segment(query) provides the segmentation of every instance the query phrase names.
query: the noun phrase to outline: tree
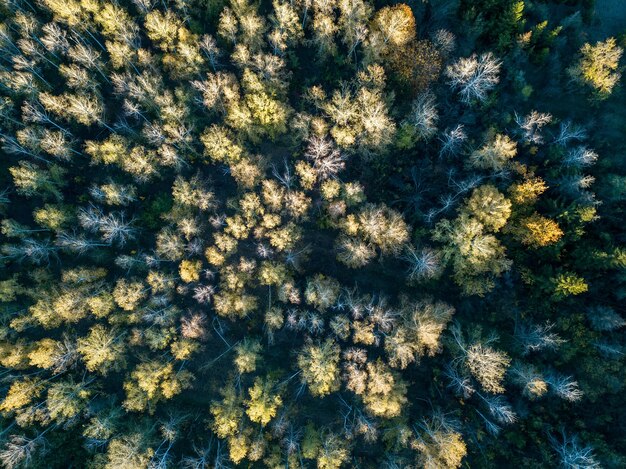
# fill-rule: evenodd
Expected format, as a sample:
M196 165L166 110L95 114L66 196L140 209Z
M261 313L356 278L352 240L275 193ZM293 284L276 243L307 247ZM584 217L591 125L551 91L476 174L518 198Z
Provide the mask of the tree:
M262 347L259 341L246 338L235 347L235 352L236 356L234 361L238 371L240 374L247 373L251 373L255 371L257 367L257 363L259 360Z
M483 224L487 228L496 232L500 230L506 223L511 213L511 202L492 185L487 184L479 187L473 190L471 197L467 200L465 210Z
M535 203L540 195L546 191L548 187L545 182L539 177L535 177L531 178L527 178L523 181L514 183L508 188L508 193L512 201L517 204L527 204L529 205Z
M482 102L486 100L488 92L494 88L499 81L499 74L501 63L490 51L489 53L478 55L474 54L467 58L462 58L447 67L445 73L449 80L451 87L458 90L460 94L462 102L469 104L475 101Z
M287 48L295 45L300 41L304 34L296 11L290 3L274 0L273 3L273 14L270 18L273 28L268 37L269 41L273 48L275 54L284 54Z
M104 107L98 95L82 93L78 94L66 93L59 96L55 96L48 93L41 93L39 98L44 108L48 111L63 117L68 120L72 119L81 124L87 126L97 123L104 123L103 119Z
M434 44L427 40L423 40L417 41L413 40L408 45L401 47L391 47L384 58L390 69L393 73L393 77L403 85L407 87L412 94L426 92L427 88L439 78L441 72L443 60L441 54L437 49Z
M68 223L72 217L72 213L68 206L47 204L33 212L33 220L41 226L54 231L61 231Z
M469 295L473 294L482 295L493 288L494 284L492 278L500 275L510 268L511 263L504 255L506 251L494 235L487 234L483 224L463 213L453 221L444 219L436 225L433 234L433 240L445 243L442 253L444 259L452 263L455 281L462 288L464 293Z
M222 389L223 400L219 401L214 401L211 403L210 410L213 420L211 426L212 430L216 433L219 438L226 438L235 435L240 425L243 415L242 402L241 398L237 395L233 387L227 386Z
M595 163L598 158L598 154L592 150L589 149L583 146L578 146L566 154L563 160L563 164L566 166L579 168L592 165Z
M612 308L608 306L598 305L587 308L587 317L593 329L599 331L612 331L620 328L626 326L626 321Z
M106 139L99 142L90 140L85 142L85 152L91 157L94 164L98 163L109 164L119 163L128 151L128 142L121 136L117 134L112 134Z
M114 330L109 330L101 325L95 325L90 331L88 335L77 340L77 350L82 356L88 370L98 372L105 375L112 371L118 371L124 368L125 364L124 351L125 353L125 346L123 340L123 334L118 333Z
M239 426L243 416L242 401L236 393L233 387L227 386L222 389L223 400L219 401L214 401L211 403L210 410L213 420L211 426L212 430L216 433L219 438L226 438L235 435Z
M342 0L338 2L338 7L340 12L338 21L340 30L341 40L348 50L347 57L352 57L356 56L357 47L365 41L369 31L367 25L369 19L372 13L372 8L368 3L362 0L351 1L349 0Z
M164 228L156 234L156 252L158 254L166 259L173 261L182 259L185 253L185 246L183 237L178 234L177 232L170 228Z
M348 458L349 454L345 440L342 439L337 435L330 433L322 440L317 457L317 469L339 469Z
M523 324L516 324L515 333L515 337L521 344L524 348L524 355L534 351L549 350L553 350L559 347L564 341L558 334L552 331L555 326L552 322L541 325L533 324Z
M406 393L408 388L398 373L393 372L379 359L375 362L371 362L367 363L367 388L363 396L363 401L368 411L375 416L385 418L391 418L396 417L401 414L402 406L407 403Z
M322 181L331 177L335 177L337 173L345 167L344 158L338 150L333 145L329 140L316 136L312 136L309 140L305 155L311 162L314 169L316 170L318 179Z
M515 364L511 369L514 381L522 388L524 396L532 400L543 396L548 390L548 384L532 365Z
M280 90L264 81L260 75L245 68L242 79L243 99L236 101L231 101L227 109L226 122L233 128L240 132L253 142L258 143L263 136L273 140L287 130L286 124L291 110L287 104L282 101Z
M247 434L238 434L228 438L229 457L236 465L240 462L248 455L250 448L250 440Z
M186 207L194 207L203 211L207 211L213 208L215 204L215 194L208 187L205 180L204 182L198 173L190 179L186 179L181 176L177 176L172 187L172 196L175 202Z
M131 433L133 434L122 435L112 439L108 446L106 454L106 469L120 469L124 468L133 469L141 469L148 466L155 451L148 445L146 435L141 433Z
M39 452L45 453L45 449L46 439L40 434L34 438L30 438L25 436L12 434L0 453L0 462L8 469L15 469L19 467L28 467L32 464L34 456Z
M302 382L306 384L314 397L323 397L338 390L340 386L339 373L340 347L333 340L329 339L317 345L310 343L305 346L298 355L298 365L302 373Z
M124 408L130 411L141 412L146 410L150 413L154 412L156 404L161 401L170 399L190 386L193 376L187 370L175 371L172 362L164 364L157 361L142 362L133 370L123 386L126 392L126 398L123 404Z
M546 381L550 386L551 390L559 397L570 402L578 402L583 396L583 392L579 389L578 382L574 380L572 376L565 376L555 373L551 373L546 376Z
M36 378L26 378L14 381L10 385L6 395L0 404L0 410L3 414L8 415L16 412L32 403L36 399L40 397L44 390L44 386L41 380Z
M259 277L261 285L273 285L277 286L283 285L289 276L289 272L287 268L284 264L268 261L264 261L259 270Z
M535 248L547 246L555 243L559 241L563 235L563 231L555 221L542 216L535 212L533 215L521 219L516 226L512 227L511 230L520 241L524 244Z
M444 266L442 260L442 256L437 250L427 247L421 249L417 249L412 246L406 246L405 253L402 257L408 264L407 276L410 281L425 281L439 278L442 275Z
M434 93L426 92L421 94L413 101L410 113L406 117L400 129L400 132L407 132L406 138L419 141L431 138L437 132L437 123L439 118ZM404 144L402 146L411 146Z
M246 409L246 413L252 422L259 423L264 428L276 415L277 409L281 406L283 402L280 394L275 391L276 382L268 378L263 379L257 376L252 387L248 389L249 399L244 402Z
M316 86L309 90L309 97L313 104L326 114L332 123L330 134L339 147L359 152L370 158L385 150L392 142L396 127L389 114L389 107L383 92L385 82L384 69L378 65L369 65L366 69L360 72L358 86L354 89L346 86L335 90L329 100L321 88Z
M22 288L19 283L17 275L14 276L8 279L0 281L0 302L7 303L14 301L18 295L22 293Z
M38 341L29 352L28 357L31 365L46 369L50 369L56 373L60 373L66 371L76 363L77 355L75 345L71 342L69 338L65 337L62 341L57 341L49 338L45 338Z
M504 169L512 158L516 157L517 151L517 144L505 135L497 134L493 140L474 152L470 155L469 164L475 168L496 171L500 171Z
M446 129L442 134L439 139L441 143L440 157L449 156L447 157L455 156L462 148L464 143L467 139L467 135L463 129L463 125L459 124L454 129Z
M572 273L561 273L555 278L553 279L554 287L554 298L561 299L571 295L578 295L587 291L588 291L588 286L584 279Z
M455 428L454 424L449 423L443 415L435 415L432 419L423 421L417 425L418 430L416 443L414 445L419 452L417 460L418 466L427 469L445 468L446 469L455 469L460 467L463 459L467 453L467 447L460 434Z
M321 59L336 55L337 49L335 42L335 35L338 29L336 25L336 21L332 10L332 6L328 7L318 7L318 5L323 5L323 2L315 2L314 4L316 7L311 26L313 33L312 43L316 46L317 56ZM326 2L331 5L335 2Z
M154 10L147 14L145 18L145 25L148 37L152 40L160 44L164 47L167 47L171 45L176 41L180 28L182 28L182 23L172 10L167 10L164 14L157 10Z
M90 188L90 195L98 202L110 205L116 205L127 206L137 200L137 193L135 185L125 185L112 183L97 186L95 185Z
M200 280L200 271L203 263L199 260L192 261L190 260L182 260L179 267L179 274L182 281L186 283L197 282Z
M468 21L472 24L476 24L477 32L486 43L499 49L507 49L513 46L518 35L522 32L526 21L524 15L525 2L521 0L504 0L495 2L490 0L461 0L459 7L459 13Z
M163 14L157 10L153 10L146 15L144 25L148 36L164 53L160 61L165 68L170 70L175 78L187 77L198 71L203 62L197 37L184 27L182 22L170 9Z
M52 195L56 200L61 201L63 197L61 190L65 184L63 181L65 170L59 166L55 165L51 165L48 169L42 169L27 161L21 160L18 166L13 166L8 169L11 174L18 193L27 196L32 196L39 195L43 196Z
M206 129L203 133L200 138L205 148L205 154L212 160L216 162L236 162L240 160L244 152L243 148L236 143L230 134L225 128L214 125Z
M46 405L50 418L60 423L65 423L73 418L86 409L87 400L91 393L88 389L86 383L75 383L71 381L63 381L51 384L48 389L47 394Z
M351 237L342 235L336 240L337 260L338 260L347 266L353 268L359 268L366 265L376 256L376 252L375 248L367 243Z
M425 300L414 303L403 297L402 304L401 315L403 319L402 323L395 327L393 333L386 336L385 341L385 350L389 358L390 365L396 368L405 369L411 362L418 362L422 356L432 356L441 351L440 337L454 314L454 308L444 303Z
M596 461L592 446L581 446L577 435L569 435L563 431L561 437L561 441L552 435L549 435L550 442L560 458L560 462L563 467L569 469L579 468L583 469L600 469L602 466Z
M401 215L397 212L384 205L367 204L359 213L358 218L359 227L357 232L365 241L370 243L379 248L383 254L394 253L398 253L408 239L408 227Z
M242 318L257 309L258 299L254 296L238 291L227 291L213 295L215 311L221 316L233 318L239 317Z
M545 113L540 113L533 110L531 113L524 117L521 116L515 113L515 122L520 128L519 132L522 136L525 143L534 144L539 144L544 143L544 139L540 132L543 127L552 121L552 115Z
M304 295L307 302L312 305L318 310L322 311L333 305L339 295L340 289L339 283L334 279L317 273L314 277L309 278Z
M580 50L580 57L576 63L568 71L573 80L587 86L591 87L594 92L595 97L600 100L608 98L621 76L621 74L618 69L620 59L623 53L623 49L617 46L615 38L611 37L604 42L600 41L593 45L587 43L582 46Z
M511 360L506 353L494 350L493 348L477 343L472 345L467 349L466 362L469 369L472 374L486 391L494 393L500 393L504 392L504 388L502 384L503 379Z
M129 282L121 278L116 284L113 294L114 299L118 306L127 311L133 311L144 298L145 298L146 294L144 286L141 282Z
M405 45L415 38L416 33L415 24L415 19L410 7L405 4L399 4L397 5L384 7L376 12L372 21L373 38L372 41L380 41L385 48L388 47L399 48Z
M360 126L365 133L355 140L358 144L357 149L368 156L385 150L387 146L391 143L396 130L395 124L389 115L388 106L380 89L371 89L363 87L358 90L355 101L356 108L358 109L358 117ZM331 135L335 129L333 137L337 140L338 131L345 130L336 128L331 129ZM378 71L370 69L369 72L378 73ZM356 135L360 133L357 126Z
M133 239L136 234L136 230L132 227L134 220L126 220L124 212L113 212L105 215L100 208L92 205L87 208L81 208L78 212L78 222L85 228L93 232L100 232L103 241L111 244L115 242L122 246L129 240Z

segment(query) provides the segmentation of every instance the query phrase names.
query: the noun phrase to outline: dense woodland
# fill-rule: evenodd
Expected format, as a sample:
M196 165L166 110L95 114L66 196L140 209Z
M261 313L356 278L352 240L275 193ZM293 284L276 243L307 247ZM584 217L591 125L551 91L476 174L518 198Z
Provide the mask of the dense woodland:
M205 468L626 468L626 309L626 95L620 82L626 44L626 10L610 0L418 0L404 3L366 0L0 0L0 462L4 468L200 469Z

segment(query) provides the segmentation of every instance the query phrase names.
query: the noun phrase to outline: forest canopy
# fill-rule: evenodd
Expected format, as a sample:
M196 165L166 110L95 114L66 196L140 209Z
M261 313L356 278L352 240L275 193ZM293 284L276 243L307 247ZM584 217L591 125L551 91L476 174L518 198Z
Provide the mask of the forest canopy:
M337 469L503 467L621 468L626 466L625 311L626 93L623 88L626 10L608 0L416 0L405 3L363 0L0 0L0 465L5 468L184 469L251 467ZM602 8L624 14L620 31L611 29Z

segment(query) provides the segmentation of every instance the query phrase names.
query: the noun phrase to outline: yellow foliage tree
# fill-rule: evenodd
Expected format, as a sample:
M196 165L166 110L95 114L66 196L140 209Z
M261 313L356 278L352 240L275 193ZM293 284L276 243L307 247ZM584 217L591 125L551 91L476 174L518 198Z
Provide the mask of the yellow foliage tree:
M297 359L299 368L302 372L302 381L307 384L312 395L318 397L323 397L338 390L340 386L339 373L340 348L332 339L328 339L319 345L311 344L307 344L299 354Z
M248 389L249 399L244 402L246 407L246 412L248 416L253 422L261 424L264 428L276 415L277 410L282 404L282 398L275 390L275 381L268 379L264 379L257 377L252 387Z
M524 244L533 247L543 247L558 242L564 234L557 222L548 218L542 216L537 213L528 217L521 219L516 226L512 228L514 235Z
M590 86L594 91L598 99L606 99L611 93L621 76L618 68L620 59L623 53L623 49L616 44L615 38L611 37L604 42L600 41L593 45L587 43L583 45L580 51L580 57L577 63L568 70L573 79L583 84Z

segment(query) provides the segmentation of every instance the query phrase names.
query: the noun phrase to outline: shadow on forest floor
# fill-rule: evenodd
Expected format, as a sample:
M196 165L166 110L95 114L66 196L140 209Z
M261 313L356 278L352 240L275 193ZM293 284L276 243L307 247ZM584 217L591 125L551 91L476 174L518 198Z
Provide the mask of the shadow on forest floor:
M596 20L593 27L590 32L591 36L594 40L603 40L608 37L615 36L626 33L626 0L596 0L595 9L595 16Z

